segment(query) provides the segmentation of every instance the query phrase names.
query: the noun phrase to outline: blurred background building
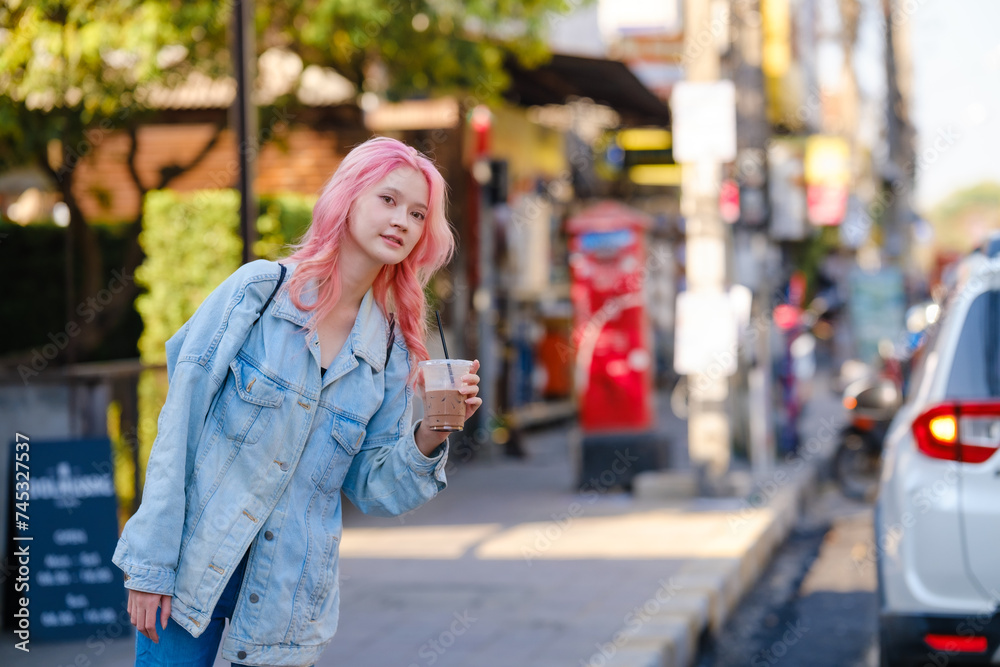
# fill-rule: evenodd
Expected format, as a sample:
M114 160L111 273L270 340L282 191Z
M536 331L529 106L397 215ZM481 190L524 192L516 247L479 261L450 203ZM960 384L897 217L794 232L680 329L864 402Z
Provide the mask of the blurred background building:
M949 197L939 191L915 208L918 174L940 164L966 131L941 124L916 131L910 112L916 92L914 33L931 35L945 3L874 0L603 0L512 4L503 16L477 5L324 3L318 13L276 1L173 4L152 0L126 15L67 0L42 7L8 2L0 11L0 275L6 288L0 337L0 423L9 434L28 423L37 439L105 438L122 520L139 504L145 464L165 390L162 345L222 279L249 257L274 258L307 227L317 192L349 149L375 133L400 138L434 158L448 181L459 254L429 289L454 355L482 359L485 406L456 448L474 456L524 455L519 434L541 424L565 421L575 433L580 480L626 445L642 452L642 462L616 484L647 468L697 469L719 478L737 462L762 470L797 447L797 418L818 367L838 372L845 362L877 363L882 342L900 336L906 306L929 296L948 262L1000 225L1000 186L986 178ZM655 440L655 425L667 395L678 416L688 420L689 442L679 449ZM974 125L996 125L992 101L969 110Z

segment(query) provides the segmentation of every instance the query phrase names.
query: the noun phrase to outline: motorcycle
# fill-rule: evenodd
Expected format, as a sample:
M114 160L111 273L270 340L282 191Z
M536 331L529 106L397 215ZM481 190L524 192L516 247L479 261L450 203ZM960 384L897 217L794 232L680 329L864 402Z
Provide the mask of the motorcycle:
M840 433L840 444L833 461L833 474L844 496L872 502L877 493L881 467L883 440L908 388L910 373L917 356L921 353L931 327L937 323L941 307L932 300L913 305L906 313L906 330L897 342L885 341L879 350L880 363L878 369L848 383L843 393L843 403L850 416L850 422Z
M882 445L889 426L901 402L901 393L898 385L893 379L883 377L857 379L844 389L843 402L850 415L850 422L840 432L840 444L833 460L833 474L842 492L846 497L872 502L877 492L881 465Z

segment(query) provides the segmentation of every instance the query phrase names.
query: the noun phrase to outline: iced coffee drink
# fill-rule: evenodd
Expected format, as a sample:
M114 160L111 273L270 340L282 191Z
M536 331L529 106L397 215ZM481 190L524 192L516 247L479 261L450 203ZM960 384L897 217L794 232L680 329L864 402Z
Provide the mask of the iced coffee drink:
M465 396L458 391L463 385L460 377L471 372L471 362L466 360L443 360L439 359L420 362L419 366L422 372L424 381L424 420L431 431L460 431L464 425L466 411Z

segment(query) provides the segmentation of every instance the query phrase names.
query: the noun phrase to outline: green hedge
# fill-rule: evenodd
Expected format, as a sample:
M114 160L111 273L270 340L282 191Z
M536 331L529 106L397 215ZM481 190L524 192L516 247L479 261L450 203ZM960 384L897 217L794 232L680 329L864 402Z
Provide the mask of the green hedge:
M165 363L165 343L191 316L208 294L241 265L242 241L239 234L239 193L233 190L208 190L185 193L163 190L147 193L144 202L144 230L139 239L147 258L136 272L136 282L146 291L136 299L136 309L141 314L144 327L138 345L142 361L149 364ZM257 225L259 239L254 249L258 255L270 259L278 258L286 243L297 240L310 224L314 199L294 194L262 197ZM141 470L145 470L148 454L156 435L156 421L165 399L167 387L165 370L143 372L139 385L139 430Z
M144 327L138 345L142 361L152 364L164 363L164 343L192 314L205 297L241 264L242 242L239 235L239 194L233 190L205 190L182 194L169 190L148 192L144 202L144 230L139 239L147 258L136 272L136 282L146 291L136 299L136 309L141 314ZM314 199L295 195L262 197L257 225L259 238L255 246L256 255L270 259L278 257L287 243L297 240L309 225Z
M260 199L260 216L257 222L258 240L253 249L257 256L269 259L276 259L282 254L285 244L298 242L309 226L316 197L290 193L279 195L263 195Z
M239 194L233 190L203 191L182 194L167 190L148 192L143 203L144 228L140 236L140 243L146 256L142 265L136 269L136 282L145 291L135 300L135 306L142 318L144 326L138 344L142 362L159 365L165 361L164 343L191 315L208 294L241 264L242 246L239 231Z
M0 280L5 294L0 301L0 322L17 324L0 328L0 356L25 352L50 343L48 335L64 331L67 324L65 243L67 230L50 222L22 226L0 219ZM261 195L258 228L259 241L255 244L256 255L270 259L278 258L286 243L297 241L309 225L315 198L296 194ZM175 309L172 319L164 321L155 316L145 322L136 309L128 309L121 322L92 353L81 357L79 361L100 361L140 357L138 344L145 326L173 327L184 306L181 302L166 305ZM96 235L102 256L104 274L109 282L115 270L122 271L126 251L128 226L120 223L93 222L89 225ZM215 195L195 193L176 198L190 210L194 198L204 197L211 200ZM85 303L85 295L77 293L73 318L82 327L85 323L75 308ZM73 281L76 286L82 284L81 263L77 257ZM230 202L226 211L231 223L236 212ZM215 287L210 277L202 276L203 286ZM187 295L199 303L205 293ZM153 226L146 220L143 229L150 230ZM188 282L197 283L199 278L191 275ZM154 202L160 193L149 193ZM155 351L152 357L142 356L156 361Z
M205 297L241 264L242 249L238 219L239 195L234 190L211 190L183 193L166 190L149 192L144 199L144 224L139 240L147 257L135 273L141 292L121 322L98 349L80 361L93 361L140 357L146 363L156 365L165 363L164 342L189 318ZM64 331L66 324L66 276L65 247L67 230L51 223L22 226L0 220L0 279L5 295L0 301L0 321L11 325L0 327L0 354L19 353L49 343L49 334ZM297 241L309 225L315 198L296 194L262 195L255 253L270 260L278 257L287 243ZM139 419L140 465L143 472L156 432L156 422L166 396L166 372L159 370L144 372L139 380ZM124 511L133 505L132 459L120 427L120 405L109 406L108 426L115 456L116 482ZM90 222L101 248L105 274L110 281L113 270L122 270L127 246L127 225ZM74 283L81 284L81 262L75 261Z

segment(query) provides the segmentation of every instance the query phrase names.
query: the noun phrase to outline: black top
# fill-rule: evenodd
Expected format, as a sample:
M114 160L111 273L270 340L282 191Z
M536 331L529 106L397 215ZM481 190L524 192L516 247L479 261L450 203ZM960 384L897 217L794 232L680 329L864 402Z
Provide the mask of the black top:
M325 375L325 373L327 369L325 367L321 367L321 375Z

